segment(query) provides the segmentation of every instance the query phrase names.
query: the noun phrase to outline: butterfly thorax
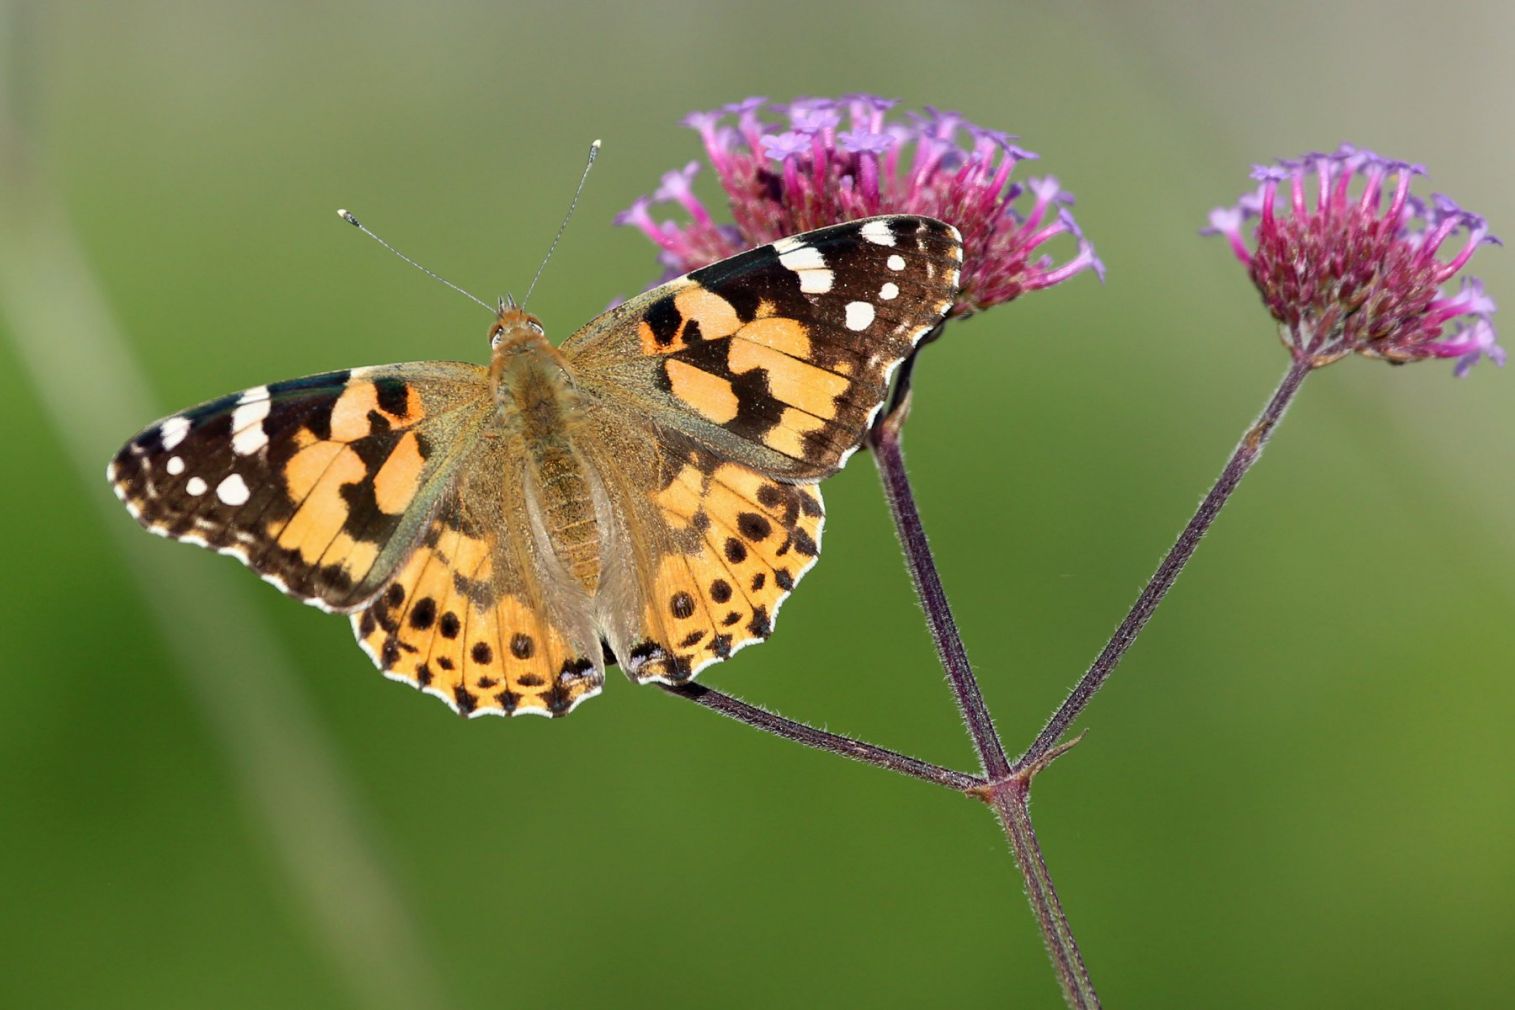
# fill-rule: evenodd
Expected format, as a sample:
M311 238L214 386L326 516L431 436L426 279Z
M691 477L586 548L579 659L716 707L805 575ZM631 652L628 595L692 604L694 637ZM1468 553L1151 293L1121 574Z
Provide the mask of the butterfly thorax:
M568 576L593 597L598 587L601 567L601 545L593 483L587 466L573 444L573 432L582 422L584 407L563 355L548 343L539 320L516 307L505 307L491 330L492 356L489 375L497 407L497 419L504 437L521 439L526 464L525 487L534 508L534 522L539 522L543 548L554 556Z

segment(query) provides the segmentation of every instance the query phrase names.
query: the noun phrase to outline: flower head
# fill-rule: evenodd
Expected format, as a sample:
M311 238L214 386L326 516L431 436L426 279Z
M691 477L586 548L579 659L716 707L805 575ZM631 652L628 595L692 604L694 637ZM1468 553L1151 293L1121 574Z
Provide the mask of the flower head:
M1213 210L1206 233L1223 235L1247 270L1280 327L1280 336L1296 357L1321 367L1353 352L1397 363L1437 358L1457 358L1454 374L1461 376L1482 356L1503 365L1506 353L1497 344L1491 318L1495 307L1475 278L1465 277L1455 294L1442 287L1462 270L1481 243L1498 244L1482 219L1438 194L1428 204L1409 194L1412 177L1425 173L1422 167L1344 145L1332 154L1315 153L1253 169L1260 186L1233 207ZM1250 245L1243 228L1255 218Z
M934 217L956 226L964 238L962 289L950 315L963 316L1091 270L1103 278L1103 266L1072 218L1072 197L1051 176L1016 182L1010 178L1018 163L1036 158L1005 135L929 107L902 120L889 119L895 102L868 94L835 99L803 98L784 105L757 98L688 116L684 122L700 134L710 163L729 202L735 226L718 226L688 186L698 163L668 175L650 201L642 198L616 220L640 228L659 248L669 276L679 275L754 246L823 226L885 213L907 213ZM1058 264L1042 247L1063 234L1073 239L1075 252ZM650 211L654 203L676 204L688 221L656 220Z

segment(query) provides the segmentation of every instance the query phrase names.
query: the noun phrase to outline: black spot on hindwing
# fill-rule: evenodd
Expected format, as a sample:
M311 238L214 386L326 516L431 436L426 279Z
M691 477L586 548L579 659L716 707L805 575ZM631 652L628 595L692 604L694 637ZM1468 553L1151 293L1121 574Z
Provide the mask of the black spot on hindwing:
M436 608L434 599L426 597L415 603L411 610L409 620L412 627L418 630L424 630L431 627L435 619Z
M766 517L750 512L741 512L738 517L738 529L745 538L751 541L762 541L772 533L772 525Z

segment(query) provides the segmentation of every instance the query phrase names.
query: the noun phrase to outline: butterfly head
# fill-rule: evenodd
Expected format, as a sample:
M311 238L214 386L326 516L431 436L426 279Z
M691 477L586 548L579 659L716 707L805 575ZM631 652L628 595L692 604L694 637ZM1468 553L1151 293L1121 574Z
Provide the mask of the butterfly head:
M512 302L503 302L489 333L492 352L489 374L496 396L501 402L534 403L545 397L553 398L553 391L567 384L567 366L560 352L549 343L540 320Z
M516 305L513 300L502 301L496 319L488 332L494 360L498 362L501 358L550 347L546 340L545 331L539 319Z

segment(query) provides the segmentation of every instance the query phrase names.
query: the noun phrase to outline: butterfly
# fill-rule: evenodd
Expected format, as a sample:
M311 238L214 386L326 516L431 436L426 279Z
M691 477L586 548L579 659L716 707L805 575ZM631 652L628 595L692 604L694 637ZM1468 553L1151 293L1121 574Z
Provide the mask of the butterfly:
M131 515L149 531L232 555L289 595L325 610L348 614L360 644L384 674L435 695L463 714L564 714L602 689L606 665L618 664L633 681L678 684L771 633L780 606L818 557L824 514L816 482L842 468L881 409L894 370L944 317L957 295L963 246L955 228L927 217L885 216L836 225L782 239L669 281L606 311L554 348L538 319L507 300L489 330L490 364L430 361L356 368L257 386L169 416L125 443L106 474Z

